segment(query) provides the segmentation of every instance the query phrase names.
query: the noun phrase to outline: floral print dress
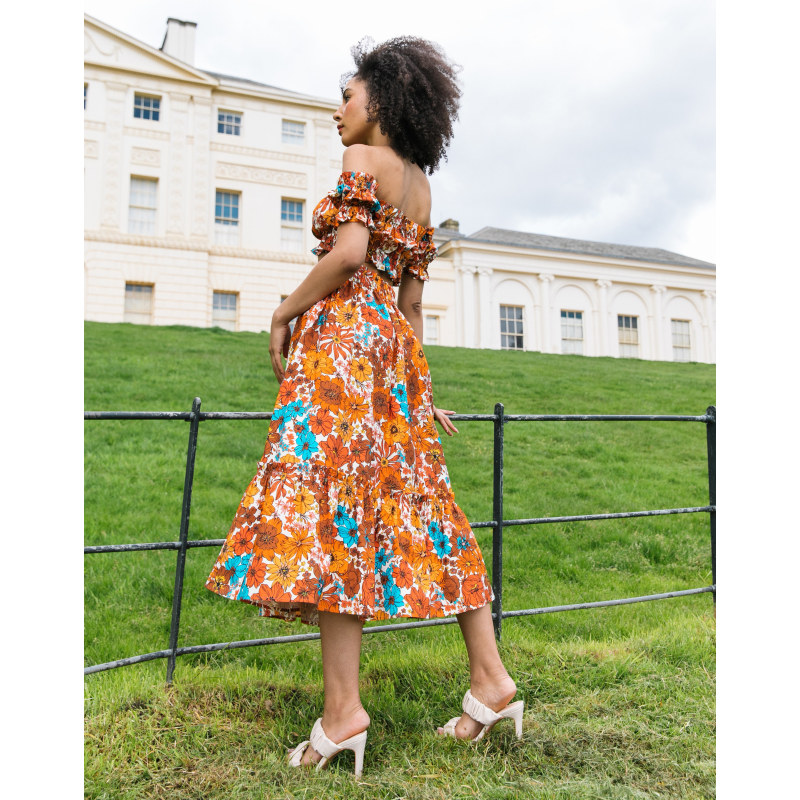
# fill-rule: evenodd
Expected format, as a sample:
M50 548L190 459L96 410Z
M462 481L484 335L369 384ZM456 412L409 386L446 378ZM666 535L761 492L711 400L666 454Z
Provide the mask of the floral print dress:
M415 333L396 305L394 291L404 271L424 281L436 251L431 228L423 228L376 198L377 181L365 172L346 172L313 212L312 231L321 242L313 252L320 256L334 247L338 224L357 220L370 230L367 262L389 277L391 285L363 264L353 277L301 315L294 326L284 380L280 386L263 456L241 502L225 542L206 585L213 593L257 605L262 615L318 624L318 611L352 614L364 620L400 617L431 618L455 614L485 605L493 599L483 559L467 519L455 502L433 416L431 381L427 361Z

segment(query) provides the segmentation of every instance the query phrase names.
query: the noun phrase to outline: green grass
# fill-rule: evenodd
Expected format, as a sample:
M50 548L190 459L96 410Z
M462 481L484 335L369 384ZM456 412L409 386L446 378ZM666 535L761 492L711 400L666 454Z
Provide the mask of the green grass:
M362 669L365 703L373 719L362 782L352 779L352 754L342 754L327 773L299 774L283 765L284 749L307 735L323 704L318 641L181 657L172 688L164 690L164 660L87 676L86 796L92 798L313 798L705 798L714 796L714 617L711 595L505 620L500 650L526 704L524 740L515 742L511 723L504 723L478 745L438 741L432 730L457 712L469 678L458 626L365 636ZM703 505L708 502L704 426L696 423L547 423L510 423L506 426L505 517L514 518ZM707 515L690 515L507 528L504 549L504 608L513 610L699 587L711 583ZM429 347L437 405L464 413L491 413L497 400L508 413L702 413L714 400L714 366ZM87 410L188 410L195 394L205 410L271 411L277 386L268 366L268 335L179 327L85 324ZM86 544L104 544L178 539L188 424L174 421L90 421L85 424ZM85 651L88 665L167 647L175 552L142 552L85 556ZM201 424L189 538L222 538L263 450L267 421L208 421ZM180 645L199 644L313 630L258 617L252 607L222 600L202 588L217 548L196 548L188 551ZM457 501L474 522L491 518L492 426L461 421L459 435L443 442ZM491 532L479 529L478 539L490 563Z

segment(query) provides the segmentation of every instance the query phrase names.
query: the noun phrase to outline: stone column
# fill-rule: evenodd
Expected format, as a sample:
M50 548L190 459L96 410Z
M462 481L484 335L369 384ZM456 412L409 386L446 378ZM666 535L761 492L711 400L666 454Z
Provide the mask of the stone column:
M697 353L698 360L703 360L709 363L715 363L715 350L713 337L715 324L715 304L716 292L712 290L706 290L701 293L704 299L704 310L702 324L703 331L704 353Z
M189 95L175 92L170 92L170 116L169 171L167 181L166 193L162 193L162 197L166 197L166 235L185 236L185 218L187 179L187 141L189 118Z
M600 319L599 342L600 351L597 355L606 356L611 356L609 341L609 333L608 298L608 290L612 285L611 281L603 279L599 279L595 281L599 291L599 315Z
M554 275L550 273L540 273L538 277L541 284L541 299L540 330L541 352L545 353L556 352L552 348L551 336L552 322L552 311L550 303L550 284L554 279Z
M128 88L126 84L110 81L105 83L106 101L106 126L104 142L103 169L103 195L101 215L101 228L119 230L121 222L121 203L124 195L127 203L128 184L123 181L123 128L125 116L125 102Z
M210 96L193 96L193 128L191 190L191 213L190 233L193 238L209 239L213 206L211 193L214 189L210 166L211 100ZM208 241L209 246L214 241Z
M480 324L478 346L484 349L492 348L492 330L491 332L492 318L491 277L493 270L490 268L482 267L477 269L478 275L478 295L477 300L479 324Z
M659 360L672 360L665 357L664 331L664 324L662 304L662 298L666 290L666 286L659 284L654 284L650 288L653 295L652 306L653 310L651 316L651 328L653 340L652 354L654 359Z
M470 348L475 348L475 315L474 276L476 272L476 268L467 266L459 266L457 269L461 286L461 296L462 318L463 323L462 330L462 346Z
M330 171L331 149L331 137L334 126L332 119L327 120L315 118L313 122L314 137L315 175L316 184L313 198L310 202L315 203L333 188L329 175ZM311 210L309 208L309 220Z

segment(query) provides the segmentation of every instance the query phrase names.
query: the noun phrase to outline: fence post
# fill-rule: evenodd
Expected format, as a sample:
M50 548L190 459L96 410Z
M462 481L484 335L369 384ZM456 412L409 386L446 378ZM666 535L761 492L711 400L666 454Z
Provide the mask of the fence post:
M182 592L188 536L193 478L200 417L199 414L201 402L200 397L194 397L191 415L182 506L180 529L180 544L177 555L169 645L171 652L167 660L166 684L171 685L176 661L182 597Z
M493 519L494 523L492 545L492 586L494 597L492 610L494 617L493 623L496 639L500 642L502 625L502 560L503 538L503 478L504 456L504 407L503 403L496 403L494 411L495 417L494 426L493 491Z
M712 562L712 580L714 587L712 592L714 604L716 606L716 513L715 508L716 504L716 411L715 406L709 406L706 411L706 415L711 418L706 424L708 463L709 503L714 509L710 513L711 558Z

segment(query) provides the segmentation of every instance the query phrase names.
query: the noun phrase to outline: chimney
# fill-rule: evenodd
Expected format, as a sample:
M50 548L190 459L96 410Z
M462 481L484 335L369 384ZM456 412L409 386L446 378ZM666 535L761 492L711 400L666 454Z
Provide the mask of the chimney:
M448 219L440 223L439 227L444 229L459 232L459 221L452 219Z
M184 21L174 18L167 18L167 30L160 50L167 54L187 63L193 66L195 51L195 38L197 23L188 21Z

